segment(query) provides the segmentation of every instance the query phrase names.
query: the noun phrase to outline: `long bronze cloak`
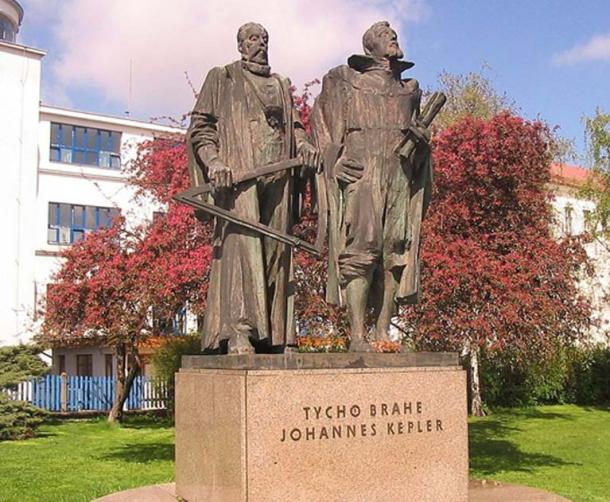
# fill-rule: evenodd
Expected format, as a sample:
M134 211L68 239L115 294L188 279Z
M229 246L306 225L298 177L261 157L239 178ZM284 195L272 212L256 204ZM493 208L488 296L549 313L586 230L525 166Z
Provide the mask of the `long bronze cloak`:
M358 89L357 79L361 68L343 65L329 71L323 80L322 90L316 101L312 115L312 127L314 139L322 154L324 166L323 181L317 184L325 186L327 210L320 204L322 228L328 227L328 236L329 258L326 298L329 303L342 304L344 297L339 268L339 256L346 246L345 207L344 188L333 177L332 168L337 160L342 155L349 130L349 114L356 110L363 114L367 114L367 108ZM420 240L421 224L429 204L432 184L432 161L428 156L415 165L410 160L401 162L409 182L402 186L392 188L400 191L402 196L408 199L406 214L410 244L400 261L404 263L395 300L400 303L417 303L419 294L420 260ZM409 79L402 81L406 88L410 88L414 94L414 119L419 112L419 99L420 93L417 81ZM352 59L359 62L366 60L364 56ZM359 121L367 121L365 117L358 117ZM328 224L323 220L328 217Z
M216 221L214 237L214 253L211 267L207 306L203 327L203 344L205 348L216 349L222 339L229 338L236 328L246 329L259 339L277 345L294 343L294 336L292 298L287 294L290 263L290 249L285 245L286 264L279 277L265 277L265 260L262 236ZM207 181L207 168L196 153L200 148L212 145L216 150L221 161L232 169L235 174L247 172L255 167L250 122L254 116L264 115L264 109L254 109L247 99L244 69L239 61L223 67L216 67L208 73L192 115L187 138L189 149L189 168L193 187ZM217 204L229 209L244 219L260 221L261 213L256 182L242 183L231 196L215 200ZM289 81L277 75L271 75L280 81L283 101L285 158L293 158L296 153L292 104ZM279 195L282 213L281 230L288 231L290 224L289 212L291 189L290 184L286 184L283 193ZM269 282L273 282L274 293L270 299Z

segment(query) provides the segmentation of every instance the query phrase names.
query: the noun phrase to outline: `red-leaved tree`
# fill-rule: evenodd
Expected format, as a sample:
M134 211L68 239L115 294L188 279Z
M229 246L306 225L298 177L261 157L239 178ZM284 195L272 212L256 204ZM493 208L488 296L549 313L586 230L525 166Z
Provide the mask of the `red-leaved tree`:
M517 353L550 353L558 342L572 343L584 334L589 322L589 309L577 291L575 279L582 271L587 258L578 243L572 240L556 241L551 233L553 219L547 184L550 180L551 138L548 128L540 122L530 122L503 112L488 120L466 118L441 132L434 140L435 179L432 205L424 225L422 295L419 305L402 308L402 318L410 327L417 347L421 349L460 351L470 363L470 406L474 414L482 414L478 369L480 351L499 351L510 348Z
M193 315L201 314L205 308L207 277L211 256L209 226L198 222L190 208L172 203L171 196L189 186L184 141L179 138L146 142L139 146L136 157L127 170L131 182L136 186L139 199L163 203L165 210L151 221L130 228L123 217L117 219L111 228L92 233L62 253L63 264L53 278L43 311L44 319L39 337L40 341L51 346L75 346L94 343L110 345L116 350L117 384L114 403L109 414L109 421L120 420L124 404L141 364L137 347L148 338L166 334L167 319L172 319L186 304Z

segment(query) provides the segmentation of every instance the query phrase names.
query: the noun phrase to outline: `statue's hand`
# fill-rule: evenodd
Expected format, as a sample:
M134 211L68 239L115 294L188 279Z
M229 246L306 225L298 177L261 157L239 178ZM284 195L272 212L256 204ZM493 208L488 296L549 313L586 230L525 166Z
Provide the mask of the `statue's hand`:
M299 149L298 156L301 161L304 168L313 170L319 173L321 170L321 159L320 152L314 146L307 142L303 142Z
M416 123L414 127L416 135L419 140L417 143L417 147L418 153L424 152L427 153L430 149L431 133L430 129L419 123Z
M338 160L334 167L334 177L339 181L348 184L353 183L361 179L364 173L364 166L355 160L343 158Z
M220 189L229 188L233 185L232 178L232 174L231 169L219 160L215 160L209 167L208 174L211 182L215 189Z

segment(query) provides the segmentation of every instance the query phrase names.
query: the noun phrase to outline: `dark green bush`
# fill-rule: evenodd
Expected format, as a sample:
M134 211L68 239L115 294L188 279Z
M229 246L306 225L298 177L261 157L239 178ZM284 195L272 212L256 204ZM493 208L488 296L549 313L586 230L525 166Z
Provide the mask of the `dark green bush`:
M568 377L566 390L569 401L578 404L591 404L610 403L610 347L599 345L588 349L571 349L568 353L569 364Z
M182 356L202 354L201 339L200 335L173 336L165 345L155 352L152 358L152 363L155 375L167 382L168 396L169 394L168 410L173 413L174 407L175 377L175 373L180 370Z
M46 374L49 368L38 356L40 349L33 345L17 345L17 346L0 347L0 440L21 439L32 437L36 428L41 424L48 415L46 411L37 408L28 403L9 400L6 392L12 389L19 383L28 379Z
M32 437L36 428L47 418L48 413L25 402L9 400L5 395L0 392L0 440L24 439Z
M554 358L550 360L537 359L532 357L527 358L509 349L497 354L482 354L481 361L481 388L483 401L489 406L526 406L554 402L562 402L562 391L565 386L565 370L562 366L563 362L560 358Z
M550 356L541 357L521 354L509 349L501 353L489 354L483 353L481 359L481 389L483 399L487 406L527 406L557 403L598 404L610 402L610 347L605 346L557 347Z
M14 346L0 347L0 389L13 386L32 377L41 376L47 373L50 368L37 356L41 352L40 348L34 345L16 345Z

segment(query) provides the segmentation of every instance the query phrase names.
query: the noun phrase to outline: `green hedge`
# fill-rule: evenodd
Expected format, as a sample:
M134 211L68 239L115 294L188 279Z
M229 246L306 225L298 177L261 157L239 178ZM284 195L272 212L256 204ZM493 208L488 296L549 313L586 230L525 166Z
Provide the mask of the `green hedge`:
M556 349L552 356L542 357L519 354L514 351L508 350L495 354L482 354L481 363L481 389L483 399L487 406L527 406L543 404L568 403L583 404L600 404L610 402L610 347L600 345L592 347L565 347Z
M610 403L610 347L604 346L598 346L588 350L581 349L568 352L568 378L566 384L566 401L581 404L589 404Z

